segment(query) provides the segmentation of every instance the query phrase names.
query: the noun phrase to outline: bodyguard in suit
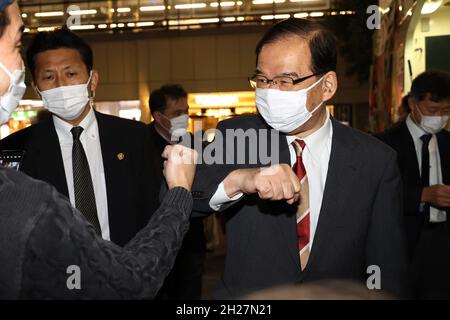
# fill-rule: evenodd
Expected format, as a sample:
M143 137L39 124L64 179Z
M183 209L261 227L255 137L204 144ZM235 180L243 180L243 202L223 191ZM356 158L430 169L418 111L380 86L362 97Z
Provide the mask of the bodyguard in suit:
M149 148L153 162L152 173L153 188L158 191L164 182L163 169L163 159L161 155L166 146L177 143L189 134L187 131L189 116L188 117L189 106L187 100L187 92L179 85L171 85L169 84L155 90L151 93L149 101L150 111L154 120L148 127L150 138ZM189 229L184 239L183 244L177 257L173 269L165 281L163 286L158 294L157 299L169 300L190 299L201 299L202 277L206 246L203 223L203 218L192 218ZM152 200L152 206L159 207L159 199L156 193Z
M18 132L0 141L0 150L25 150L22 166L23 171L32 177L50 183L62 194L68 197L73 205L82 212L103 238L123 246L148 222L151 213L148 199L152 193L150 172L151 160L148 150L148 133L144 124L99 113L93 109L92 104L99 78L98 74L93 68L93 57L91 48L79 37L66 28L51 32L39 33L33 40L27 52L27 62L33 78L33 87L43 100L44 107L52 113L52 117Z
M219 123L214 142L204 150L203 159L210 149L214 158L223 151L225 164L199 165L193 189L196 209L207 214L215 210L224 210L227 218L226 226L227 248L224 274L213 296L217 298L237 297L245 293L282 284L306 282L323 279L343 279L354 280L399 296L405 295L406 248L401 215L401 182L394 151L368 135L347 127L332 118L324 103L333 97L337 89L336 61L336 45L332 36L323 26L314 21L291 18L278 23L269 29L256 47L257 62L255 74L250 78L251 85L256 89L256 104L260 114L236 117ZM233 145L225 138L227 131L236 133ZM272 133L262 134L265 130L275 129ZM242 139L239 131L249 133ZM236 165L236 158L245 159Z
M379 135L379 138L397 151L399 165L403 181L404 197L404 216L409 248L412 270L413 293L415 298L450 298L450 243L448 218L450 211L450 133L443 129L448 121L450 113L450 74L439 71L429 71L421 74L413 81L408 101L411 111L405 120Z

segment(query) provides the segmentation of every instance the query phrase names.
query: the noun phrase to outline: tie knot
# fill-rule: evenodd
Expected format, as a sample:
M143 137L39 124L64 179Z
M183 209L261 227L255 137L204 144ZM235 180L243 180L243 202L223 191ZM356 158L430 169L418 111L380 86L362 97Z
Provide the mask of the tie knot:
M71 130L72 136L73 134L73 139L75 140L79 140L80 137L84 129L82 127L78 126L79 127L73 127Z
M297 156L299 156L301 155L303 150L305 146L306 145L304 141L299 139L297 139L292 142L292 144L293 146Z
M421 136L420 139L422 140L423 144L427 145L430 141L432 137L432 134L425 134Z

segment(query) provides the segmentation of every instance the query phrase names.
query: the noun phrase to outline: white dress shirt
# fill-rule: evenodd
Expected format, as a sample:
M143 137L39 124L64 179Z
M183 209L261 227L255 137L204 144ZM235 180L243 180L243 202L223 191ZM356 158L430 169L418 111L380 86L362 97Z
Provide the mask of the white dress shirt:
M98 124L92 107L89 112L79 125L84 129L80 137L80 139L88 160L94 191L96 203L98 218L102 234L102 238L109 241L110 237L107 197L106 183L99 135ZM70 124L55 116L53 116L54 123L61 149L68 190L71 204L75 207L75 197L73 177L72 157L73 137L71 130L74 127Z
M312 247L314 237L318 222L328 170L332 144L333 129L328 110L327 111L326 119L322 127L310 135L302 139L305 143L305 149L302 153L302 157L308 178L309 189L310 217L310 250ZM212 209L216 211L220 210L221 206L227 203L238 200L244 194L239 194L232 198L229 198L226 193L222 182L219 186L216 192L211 199L209 204ZM298 139L296 136L287 136L287 142L289 146L291 167L296 163L297 159L296 153L292 144L293 140Z
M434 133L429 143L429 153L430 169L429 174L430 182L430 186L443 183L442 176L440 157L438 143L437 138ZM422 166L422 147L423 141L419 138L423 135L427 133L411 119L411 115L408 115L406 122L407 127L413 139L417 157L419 168L420 175L422 174L421 170ZM447 220L446 212L439 209L430 205L430 222L436 223L443 222Z

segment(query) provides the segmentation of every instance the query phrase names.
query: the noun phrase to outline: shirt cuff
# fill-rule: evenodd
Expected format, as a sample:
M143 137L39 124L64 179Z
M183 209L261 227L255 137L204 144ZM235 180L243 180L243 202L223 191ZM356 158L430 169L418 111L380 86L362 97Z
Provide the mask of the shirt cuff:
M231 198L226 194L224 187L224 182L220 183L215 193L209 202L210 207L215 211L219 211L224 204L235 201L239 199L243 196L243 193L240 193Z

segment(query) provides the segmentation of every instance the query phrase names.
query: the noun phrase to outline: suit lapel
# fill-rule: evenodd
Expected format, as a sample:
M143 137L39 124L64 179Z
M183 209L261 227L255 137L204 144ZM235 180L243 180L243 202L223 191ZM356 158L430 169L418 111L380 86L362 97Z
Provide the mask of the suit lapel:
M110 230L110 235L112 242L116 239L117 233L122 229L120 223L120 217L117 217L116 213L119 214L116 209L122 198L121 191L121 187L123 183L119 178L123 175L122 170L123 170L117 157L124 150L120 150L120 139L116 138L114 130L109 124L105 115L95 111L96 120L97 119L100 141L102 156L107 194L108 213Z
M400 130L399 149L403 151L398 153L399 161L401 163L400 167L406 167L407 169L408 175L414 179L416 184L420 184L420 172L418 159L413 138L405 122L400 125Z
M38 179L43 179L52 185L61 193L68 197L69 197L61 149L52 116L49 119L42 123L42 124L35 134L36 139L38 139L37 148L36 164L35 165Z
M323 246L327 244L327 235L333 231L336 221L339 221L340 215L345 208L344 204L350 195L349 192L357 178L357 170L360 165L357 160L357 156L354 151L356 141L347 133L349 129L332 118L333 132L332 145L326 182L317 226L315 236L306 271L314 264L319 257L316 252L323 252Z

